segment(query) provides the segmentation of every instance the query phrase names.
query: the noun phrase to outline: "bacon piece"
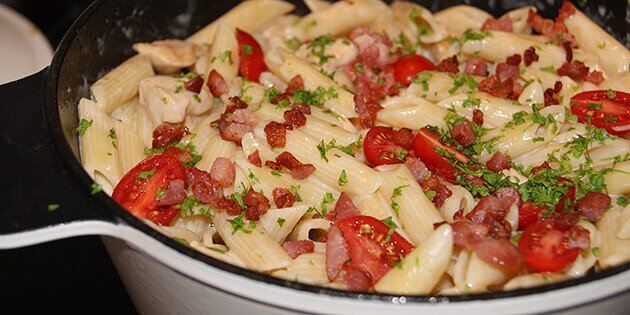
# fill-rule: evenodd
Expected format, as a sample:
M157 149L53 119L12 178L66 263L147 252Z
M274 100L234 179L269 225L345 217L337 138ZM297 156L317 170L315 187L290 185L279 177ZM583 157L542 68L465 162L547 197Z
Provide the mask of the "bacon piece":
M309 176L316 171L316 169L314 165L310 164L302 164L300 165L295 167L290 170L290 175L295 179L299 180L307 178Z
M253 127L254 126L258 123L259 119L257 115L248 109L237 109L229 116L228 120L234 122L242 124Z
M170 206L182 203L186 199L186 195L185 184L184 180L179 179L175 179L168 182L166 190L164 194L158 198L158 206Z
M302 254L311 253L314 251L314 242L311 240L299 240L295 241L289 241L282 243L282 247L292 259L298 258L297 257Z
M436 66L436 70L438 71L456 74L460 73L458 68L459 64L458 60L457 55L453 55L453 56L445 58Z
M460 144L465 147L469 146L474 143L475 139L475 135L471 124L469 120L465 120L455 125L454 125L451 131L451 134L454 140L455 140Z
M483 59L475 57L469 57L466 63L465 72L471 75L480 76L486 76L488 72L487 68L487 64Z
M248 104L239 97L237 96L232 96L234 97L230 97L229 99L233 104L235 107L235 109L246 109L248 106ZM229 112L233 112L233 109L232 111ZM226 111L227 113L227 110Z
M212 180L224 188L230 186L234 182L235 176L235 170L234 163L230 159L223 157L217 157L213 163L210 172Z
M304 81L301 75L296 75L290 80L288 85L284 92L290 94L288 95L292 95L295 90L304 90L305 86Z
M482 26L481 30L483 31L490 30L494 30L506 32L513 32L513 23L512 19L508 16L506 16L499 19L493 18L495 17L490 17L486 20Z
M361 215L360 211L354 204L349 196L346 192L342 192L339 197L335 206L333 213L334 220L337 220L349 217Z
M547 106L556 105L561 103L557 97L557 94L561 91L562 87L563 86L561 81L556 81L553 88L549 88L544 91L544 105Z
M540 163L542 164L535 167L531 170L531 174L535 174L544 169L551 169L551 168L550 164L546 161L542 163Z
M198 201L206 204L217 205L217 200L223 198L222 191L218 184L213 181L210 173L199 169L195 167L187 167L186 172L187 180L193 194Z
M502 152L498 151L493 154L493 155L486 163L487 168L492 171L496 173L498 173L502 171L503 170L509 170L511 167L511 157L503 154Z
M595 70L590 73L590 68L586 66L583 62L575 60L571 62L565 62L561 67L557 69L558 76L567 76L576 81L581 82L588 81L586 82L591 82L597 85L601 84L604 80L603 74L599 71Z
M247 133L253 130L252 126L247 125L234 122L230 122L223 120L219 120L219 129L220 135L223 140L235 142L235 143L240 145L243 136Z
M272 194L274 201L274 202L279 209L288 207L292 207L295 201L295 196L288 189L280 187L278 187L273 189Z
M517 189L510 187L504 187L495 191L495 195L502 203L508 209L512 204L516 204L519 209L522 202L521 196Z
M277 95L270 100L271 103L276 105L283 101L288 102L290 102L292 94L284 92Z
M484 115L482 111L478 109L474 109L473 112L473 122L479 126L482 126L484 121Z
M166 147L172 143L179 141L186 135L189 134L187 127L180 125L171 124L167 123L162 123L153 130L152 137L153 135L152 147L153 149Z
M507 63L499 63L496 68L496 74L499 78L502 81L506 81L507 79L511 79L515 80L519 78L520 74L519 73L519 67L518 65L514 65Z
M250 163L258 167L262 167L262 162L258 150L256 150L250 154L247 158Z
M580 219L580 215L578 213L574 212L563 212L559 213L556 213L552 221L549 222L552 222L558 228L562 230L566 230L569 229L578 223Z
M358 291L367 291L372 285L372 280L369 274L360 270L356 268L350 267L346 272L343 280L349 290Z
M413 148L413 144L415 137L413 134L412 130L408 128L402 128L396 131L395 131L393 136L392 139L393 142L398 145L404 149L410 152Z
M264 127L264 131L267 137L267 141L270 146L274 148L283 148L286 143L286 129L292 130L294 128L290 125L276 122L272 121Z
M440 183L435 189L436 193L436 194L431 201L432 201L436 208L440 208L447 199L451 196L452 196L452 191L445 185Z
M497 75L493 75L480 82L479 87L479 91L484 92L496 97L516 99L518 98L518 95L514 95L513 91L514 87L514 81L511 77L504 81L501 81Z
M559 12L559 14L555 21L555 22L549 19L544 19L532 9L529 10L527 22L535 31L543 35L548 39L559 45L563 42L569 42L572 47L576 45L575 37L568 32L568 30L564 24L564 19L575 13L575 8L569 1L565 1Z
M350 260L347 242L346 242L340 229L333 225L329 229L326 236L326 270L328 279L330 282L334 281L348 259Z
M192 157L189 151L183 150L179 148L175 147L167 147L164 152L164 154L167 154L175 156L183 165L192 161Z
M297 109L305 115L310 115L311 113L311 109L309 105L298 103L296 104L292 104L292 108L295 109Z
M566 54L565 58L566 62L570 62L569 63L573 61L573 51L570 43L565 41L565 42L562 43L562 45L565 50Z
M482 179L478 177L473 176L468 174L467 173L464 177L467 182L474 186L483 186L485 185L485 181Z
M360 27L353 30L348 34L348 38L354 43L358 50L358 61L362 63L367 68L377 68L381 70L395 61L395 57L390 54L391 47L393 46L392 42L384 35L379 34L366 27Z
M603 216L605 211L611 203L611 198L607 195L602 193L596 192L588 192L585 196L576 201L575 206L576 209L579 214L587 219L592 222L596 222L600 220Z
M194 93L200 93L201 90L203 86L204 80L200 75L197 75L197 76L190 80L184 83L184 85L185 89Z
M534 61L538 61L539 60L539 56L536 52L536 51L535 47L531 46L526 50L525 51L523 55L524 62L526 66L530 66Z
M300 127L305 125L307 120L305 114L298 108L293 108L290 110L288 110L284 112L284 116L286 123L290 124L296 127Z
M509 205L507 206L498 198L491 195L487 195L480 199L476 206L475 206L471 212L466 215L466 219L474 222L481 223L488 223L492 221L500 221L504 219L507 213Z
M590 231L578 225L573 225L569 233L569 237L568 248L573 248L586 249L590 247Z
M239 215L242 211L242 209L240 205L234 200L230 198L227 198L223 197L219 199L218 199L215 204L211 204L216 208L225 210L227 214L232 215Z
M210 74L206 83L206 84L213 96L218 97L229 91L229 87L222 76L217 71L213 69Z
M302 165L302 163L289 152L284 151L276 157L276 160L281 166L285 167L290 170L300 165Z
M293 178L298 180L307 178L311 174L317 169L311 164L304 164L302 163L290 153L285 151L280 154L276 157L276 161L266 161L265 164L268 167L275 170L280 170L284 167L290 170L290 174Z
M362 96L356 93L354 97L355 107L355 112L359 115L359 119L360 123L363 128L373 128L377 113L381 108L380 103L377 99L369 96Z
M507 64L516 66L520 65L522 59L520 55L518 54L514 54L506 58L506 62Z
M411 173L416 181L420 184L427 178L431 175L426 166L419 158L407 158L404 163Z
M258 221L262 215L264 215L270 207L269 200L261 193L257 192L250 188L243 198L243 201L247 207L245 211L245 218L252 221Z

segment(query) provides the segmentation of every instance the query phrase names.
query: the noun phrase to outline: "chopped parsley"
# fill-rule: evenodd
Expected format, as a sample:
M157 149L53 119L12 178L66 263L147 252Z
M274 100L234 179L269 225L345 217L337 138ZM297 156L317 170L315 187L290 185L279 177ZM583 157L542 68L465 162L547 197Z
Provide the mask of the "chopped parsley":
M393 220L391 216L390 216L381 220L381 221L389 226L389 229L387 233L386 237L384 241L388 243L391 239L391 237L395 231L398 227L396 223Z
M364 71L365 71L363 66L360 62L356 62L354 66L356 70L360 73L364 73Z
M286 219L284 218L279 218L277 219L277 223L280 227L284 227L283 226L286 221Z
M622 207L626 207L630 203L627 198L623 197L618 197L616 201L616 204Z
M616 98L617 96L616 91L612 90L613 89L608 89L607 92L607 97L611 100L617 99Z
M330 109L326 109L322 111L324 112L323 113L330 115L341 121L345 121L346 119L342 116L334 111L335 110Z
M152 169L138 173L137 177L136 175L136 180L146 179L153 175L157 172L157 170L156 168L152 168Z
M232 59L232 54L231 50L227 50L214 57L211 59L211 63L214 63L217 59L217 58L223 63L227 63L230 65L232 65L234 63Z
M296 51L302 44L302 42L298 39L295 37L292 38L285 41L285 43L286 47L290 49L292 51Z
M337 182L339 186L346 186L348 183L347 174L345 169L343 170L342 170L341 174Z
M94 195L102 191L102 187L98 184L97 183L93 183L91 186L91 195Z
M203 215L207 217L212 217L212 209L208 207L204 207L204 204L200 203L194 196L187 196L182 203L181 203L173 207L180 210L180 214L182 217L195 215L199 214ZM158 193L159 195L159 190Z
M411 82L413 83L422 85L424 91L428 91L429 90L429 86L427 81L433 77L432 73L428 71L425 71L418 73L415 77Z
M233 235L239 230L247 234L251 234L256 227L256 222L254 221L250 221L247 225L243 218L243 214L242 213L232 219L227 220L230 224L232 226L233 230L231 234Z
M252 173L250 169L248 169L249 172L248 177L252 185L256 185L256 184L260 183L260 180Z
M591 250L592 254L596 257L599 257L600 253L600 248L598 247L593 247Z
M453 80L453 86L452 88L448 90L449 94L453 94L457 92L459 88L465 85L471 90L473 90L477 89L479 84L478 83L472 76L466 73L467 74L457 75L450 75Z
M117 139L115 131L113 128L111 128L108 133L108 137L112 139L111 143L114 149L117 149L116 139Z
M321 107L326 101L330 99L334 99L338 97L337 91L332 87L326 88L319 86L313 91L298 89L294 90L291 100L294 103L298 103L305 104L311 106L316 106Z
M391 196L391 207L398 216L399 214L400 207L398 203L394 201L395 198L401 196L402 196L402 190L405 188L409 187L409 185L401 185L403 186L399 186L394 189Z
M283 172L279 170L273 170L269 173L272 173L270 174L276 177L281 177L283 176Z
M557 75L557 71L554 66L551 65L546 67L541 67L540 70L546 72L556 75Z
M321 35L312 40L308 45L308 48L310 52L310 56L314 56L319 58L319 64L320 66L326 63L329 59L334 57L334 56L326 54L326 47L334 43L336 41L328 35Z
M84 136L88 128L92 125L93 121L92 119L89 120L81 119L77 128L76 129L79 134L79 135Z
M299 193L300 185L292 185L287 189L295 196L295 200L298 202L302 202L302 199Z
M277 96L282 93L274 86L272 86L270 87L264 91L263 97L263 101L266 102L270 102Z
M353 149L353 147L360 148L363 146L362 137L359 137L355 142L351 143L346 146L336 144L336 140L334 139L331 140L326 144L322 138L321 142L316 146L319 152L321 157L324 161L329 162L329 160L326 155L329 150L335 148L353 157L355 156Z
M242 47L244 55L251 55L253 53L253 49L250 45L244 44Z

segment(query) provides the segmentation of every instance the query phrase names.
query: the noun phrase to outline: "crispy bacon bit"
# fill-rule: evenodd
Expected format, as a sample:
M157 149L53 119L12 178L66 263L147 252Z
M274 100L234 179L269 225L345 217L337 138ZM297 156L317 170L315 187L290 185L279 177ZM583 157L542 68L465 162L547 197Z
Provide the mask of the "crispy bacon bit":
M573 248L586 249L590 248L590 231L578 225L573 225L569 233L569 237L568 248Z
M531 174L535 174L544 169L549 169L551 168L550 164L546 161L542 163L542 164L535 167L531 170Z
M463 146L466 147L474 143L475 139L475 135L471 124L469 120L465 120L455 125L454 125L451 131L451 134L454 140L455 140Z
M270 207L269 200L261 193L257 192L250 188L243 198L243 201L247 207L245 211L245 218L252 221L258 221L262 215L264 215Z
M331 216L332 220L337 220L349 217L356 216L361 214L358 208L354 204L348 194L344 192L342 192L339 197L336 204Z
M192 161L192 157L189 151L183 150L179 148L175 147L167 147L164 152L164 154L167 154L175 156L183 165Z
M463 208L460 208L458 211L453 214L453 220L455 221L464 220L464 214L463 216L464 210Z
M440 208L447 199L451 196L452 196L452 191L445 185L441 183L435 188L436 194L432 199L432 202L435 206L436 208Z
M493 155L486 163L487 168L492 171L496 173L498 173L502 171L503 170L509 170L511 167L511 157L503 154L502 152L498 151L493 154Z
M280 154L276 157L276 161L282 166L285 167L290 170L300 165L302 165L302 163L290 153L285 151Z
M413 144L415 137L413 134L412 130L408 128L402 128L396 131L395 131L394 135L392 139L393 142L401 147L406 150L409 151L413 149Z
M214 181L222 187L227 187L231 185L234 181L235 177L235 168L233 163L230 159L223 157L217 157L213 163L210 172L212 180Z
M340 229L333 224L329 229L326 236L326 269L328 280L331 282L335 280L344 265L349 258L348 246Z
M466 65L465 72L471 75L478 76L486 76L488 72L487 68L487 64L483 59L475 57L469 57L466 63Z
M303 104L298 103L296 104L292 104L292 108L295 109L297 109L305 115L309 115L311 114L311 110L309 105Z
M273 170L280 171L278 170L282 170L283 166L279 164L279 163L275 161L268 160L265 162L265 166Z
M233 104L235 107L235 109L246 109L248 106L248 104L239 97L237 96L232 96L234 97L230 97L229 99Z
M513 32L513 23L512 19L508 16L506 16L499 19L497 19L493 17L488 18L484 23L481 29L483 31L490 30L494 30L506 32Z
M611 198L607 195L602 193L596 192L588 192L585 196L580 199L576 201L575 207L578 213L590 221L595 222L599 221L603 216L605 211L611 203Z
M280 170L284 167L290 170L290 174L293 178L298 180L307 178L311 174L317 169L311 164L303 164L298 160L290 153L285 151L280 154L276 157L276 161L266 161L265 164L268 167L275 170Z
M478 109L474 109L473 112L473 122L479 126L483 126L484 120L484 115L482 111Z
M310 164L302 164L298 166L297 166L290 170L290 175L295 179L299 180L307 178L309 176L316 171L316 169L314 165Z
M369 274L360 270L356 268L349 268L346 272L344 276L343 280L349 290L360 291L367 291L372 285L372 280Z
M218 97L229 91L229 87L225 81L221 74L219 74L216 70L212 70L210 74L206 83L209 89L213 96Z
M505 81L501 81L497 75L493 75L480 82L479 87L479 91L484 92L496 97L515 99L518 99L519 93L515 93L515 88L514 80L511 78L506 79Z
M283 101L290 102L291 96L291 94L289 93L284 92L277 95L270 101L271 103L276 105Z
M390 55L390 50L393 45L391 41L384 35L379 34L366 27L360 27L353 30L349 33L348 37L357 47L360 60L366 68L374 68L383 69L395 61L395 57Z
M286 123L290 124L296 127L300 127L305 125L307 120L306 117L302 111L298 108L293 108L284 112L284 116Z
M489 195L483 197L473 209L470 213L466 215L466 219L478 223L487 224L488 231L488 235L497 238L509 238L512 229L505 219L510 206L515 203L520 204L521 200L520 195L516 189L512 188L501 188L495 193L497 197Z
M573 51L570 43L565 41L565 42L562 43L563 48L565 49L566 55L565 60L566 58L566 62L570 62L569 63L573 61Z
M437 71L445 72L449 73L458 74L459 72L458 66L459 66L457 55L453 55L453 56L443 59L436 67Z
M520 65L520 64L522 60L521 56L519 54L515 54L506 58L506 62L507 64L516 66Z
M411 173L416 181L420 184L422 184L424 180L430 176L428 169L424 163L418 158L407 158L404 163Z
M236 109L228 119L229 120L238 123L253 127L257 124L259 120L257 115L248 109Z
M153 134L152 149L162 148L167 146L182 139L185 135L189 134L187 127L180 125L171 124L167 123L163 123L154 129Z
M230 215L238 215L241 211L241 207L233 200L224 197L221 189L218 183L214 182L210 173L206 172L195 167L188 167L186 170L187 180L193 194L198 201L204 203L209 204L215 208L225 210Z
M296 241L288 241L282 244L282 247L292 259L298 258L297 257L302 254L311 253L314 251L314 242L311 240L300 240Z
M306 87L305 86L303 79L300 75L296 75L290 80L288 85L284 92L289 94L292 95L294 91L299 89L302 90Z
M376 119L377 112L381 109L380 102L376 99L369 96L356 94L354 97L355 106L355 110L359 116L360 125L364 128L369 128L373 127Z
M507 63L498 63L496 69L496 74L499 78L502 81L506 81L507 79L511 79L516 80L520 76L519 72L519 68L518 65L514 65Z
M520 208L522 201L521 196L517 189L509 187L504 187L499 189L495 192L495 196L499 199L506 208L509 208L512 204L516 204L516 206Z
M464 177L467 182L474 186L483 186L485 185L485 181L482 179L478 177L473 176L469 174L466 174Z
M223 140L235 142L236 144L240 145L242 138L246 133L251 132L253 128L250 126L238 123L233 122L229 122L223 119L219 121L219 129L220 135Z
M267 137L267 141L270 146L274 148L283 148L286 143L286 129L291 130L294 128L290 125L276 122L272 121L265 126L264 131Z
M201 90L203 86L204 80L200 75L197 75L197 76L190 80L184 83L184 85L185 89L194 93L200 93Z
M445 224L447 224L447 222L445 221L441 221L433 223L433 228L434 230Z
M530 66L534 61L538 61L539 60L539 56L536 52L536 51L535 47L531 46L526 50L525 51L523 55L524 62L526 66Z
M280 187L278 187L273 189L272 193L274 201L274 202L279 209L288 207L292 207L295 201L295 197L288 189Z
M561 67L557 69L558 76L567 76L574 80L578 82L588 81L597 85L601 84L605 80L601 72L596 70L590 72L590 68L586 66L583 62L575 60L571 62L565 62Z
M562 82L560 81L556 81L553 88L549 88L544 91L544 105L547 106L556 105L560 104L560 102L557 96L557 94L561 91L562 87Z
M532 9L529 10L527 22L535 31L543 35L548 39L559 45L563 42L569 42L572 47L575 47L575 37L568 32L568 30L564 24L564 20L569 16L575 13L575 8L569 1L565 1L563 5L560 9L559 14L555 21L555 22L549 19L544 19Z
M262 167L262 162L258 150L256 150L250 154L247 158L250 163L258 167Z
M166 190L164 194L157 199L159 206L170 206L174 205L179 204L185 200L186 196L185 184L184 180L179 179L175 179L170 181L169 182Z
M578 213L574 212L560 212L562 213L557 213L554 217L554 222L557 228L564 230L569 229L578 223L580 219L580 215Z

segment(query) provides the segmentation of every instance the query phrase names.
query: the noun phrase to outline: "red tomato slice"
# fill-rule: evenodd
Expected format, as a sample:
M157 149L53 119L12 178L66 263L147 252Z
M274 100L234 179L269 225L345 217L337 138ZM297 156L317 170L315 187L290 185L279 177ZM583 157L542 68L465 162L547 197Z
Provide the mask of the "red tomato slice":
M537 271L544 272L555 272L563 269L575 260L579 252L579 248L568 248L568 244L570 239L569 231L557 228L554 220L550 219L548 220L540 221L530 225L524 230L519 240L518 247L524 255L524 260L529 267Z
M334 223L341 231L349 247L350 267L358 269L369 274L372 280L372 285L376 282L389 271L396 262L414 249L413 245L396 232L390 231L390 227L382 221L370 216L354 216L338 220Z
M249 34L237 28L236 33L236 37L239 47L239 55L240 59L239 70L239 74L251 81L258 82L259 80L260 73L265 70L264 55L261 47L257 41Z
M548 207L543 205L535 205L529 202L524 202L521 206L519 210L518 229L521 230L525 229L528 226L536 222L540 219L540 213L548 209Z
M147 218L150 212L157 211L165 211L157 209L158 205L156 198L158 189L166 189L169 181L176 179L186 180L186 174L183 165L175 156L167 154L158 154L150 157L142 161L128 172L120 181L113 191L112 198L131 213L140 219ZM154 218L165 216L165 214L154 213L150 216Z
M160 209L152 211L147 214L147 219L159 225L164 226L169 226L172 221L181 211L181 209L171 207L166 209Z
M431 71L436 69L436 67L431 61L424 57L419 55L413 54L409 54L401 57L394 63L394 76L396 81L403 84L408 85L410 84L412 79L419 73L423 71Z
M402 162L399 157L405 158L406 154L401 154L404 149L399 145L394 142L395 131L390 127L377 126L370 129L366 135L363 147L366 158L369 163L372 167L388 164L398 164Z
M556 185L558 186L571 185L568 189L567 194L562 198L556 206L555 208L556 212L560 213L564 211L565 205L569 200L571 205L574 203L576 194L576 188L572 181L567 178L561 177L559 177L559 179Z
M433 173L452 183L456 183L456 175L459 171L448 162L447 158L440 155L436 152L437 147L454 154L458 161L466 163L469 159L452 147L444 145L440 142L436 133L425 127L419 130L418 134L414 140L414 150L416 157L420 158Z
M572 97L571 102L571 109L572 113L578 116L578 121L585 124L590 119L592 125L606 130L611 134L620 136L630 131L630 94L618 91L608 90L599 90L580 93Z

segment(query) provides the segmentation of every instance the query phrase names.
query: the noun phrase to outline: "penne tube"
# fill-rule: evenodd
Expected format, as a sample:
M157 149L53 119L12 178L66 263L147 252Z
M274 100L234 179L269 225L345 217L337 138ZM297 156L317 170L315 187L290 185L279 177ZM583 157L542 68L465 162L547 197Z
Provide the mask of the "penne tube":
M435 18L440 25L444 26L448 32L453 35L458 35L464 33L467 29L476 30L480 30L486 20L493 16L481 9L468 5L455 5L457 6L452 6L445 9L441 10L434 14Z
M278 270L272 273L272 275L289 281L293 281L322 286L329 286L339 288L345 288L345 285L337 282L329 282L327 277L326 268L326 256L322 253L306 253L308 254L303 254L295 258L291 264L284 270Z
M628 180L630 176L630 161L625 161L616 164L613 171L608 173L604 174L604 181L607 187L609 194L622 195L630 193L630 180Z
M117 149L121 172L121 174L125 174L145 158L142 141L133 131L133 125L114 120L115 139L117 144Z
M208 68L205 73L206 83L209 79L209 76L212 70L216 70L223 78L227 82L232 81L238 74L239 59L238 46L235 34L236 31L234 27L225 22L218 24L211 48L208 54Z
M390 125L414 129L419 129L428 125L442 128L446 128L446 124L444 118L449 111L426 101L422 101L418 105L402 108L389 108L381 110L377 113L377 120Z
M630 260L630 239L621 239L617 237L617 234L619 229L623 223L624 213L622 208L614 205L612 208L605 212L604 216L596 225L600 234L599 259L599 266L603 268L609 268L613 266L618 265L626 261Z
M501 126L512 120L513 114L522 111L531 112L531 108L515 104L508 100L501 98L494 97L486 93L475 93L459 94L442 100L436 103L437 106L446 109L454 109L458 114L463 116L472 121L474 109L480 109L484 114L484 127L491 128Z
M279 209L270 209L266 214L262 216L260 222L265 230L277 243L282 244L286 238L306 212L309 207L305 205L300 205L296 206Z

